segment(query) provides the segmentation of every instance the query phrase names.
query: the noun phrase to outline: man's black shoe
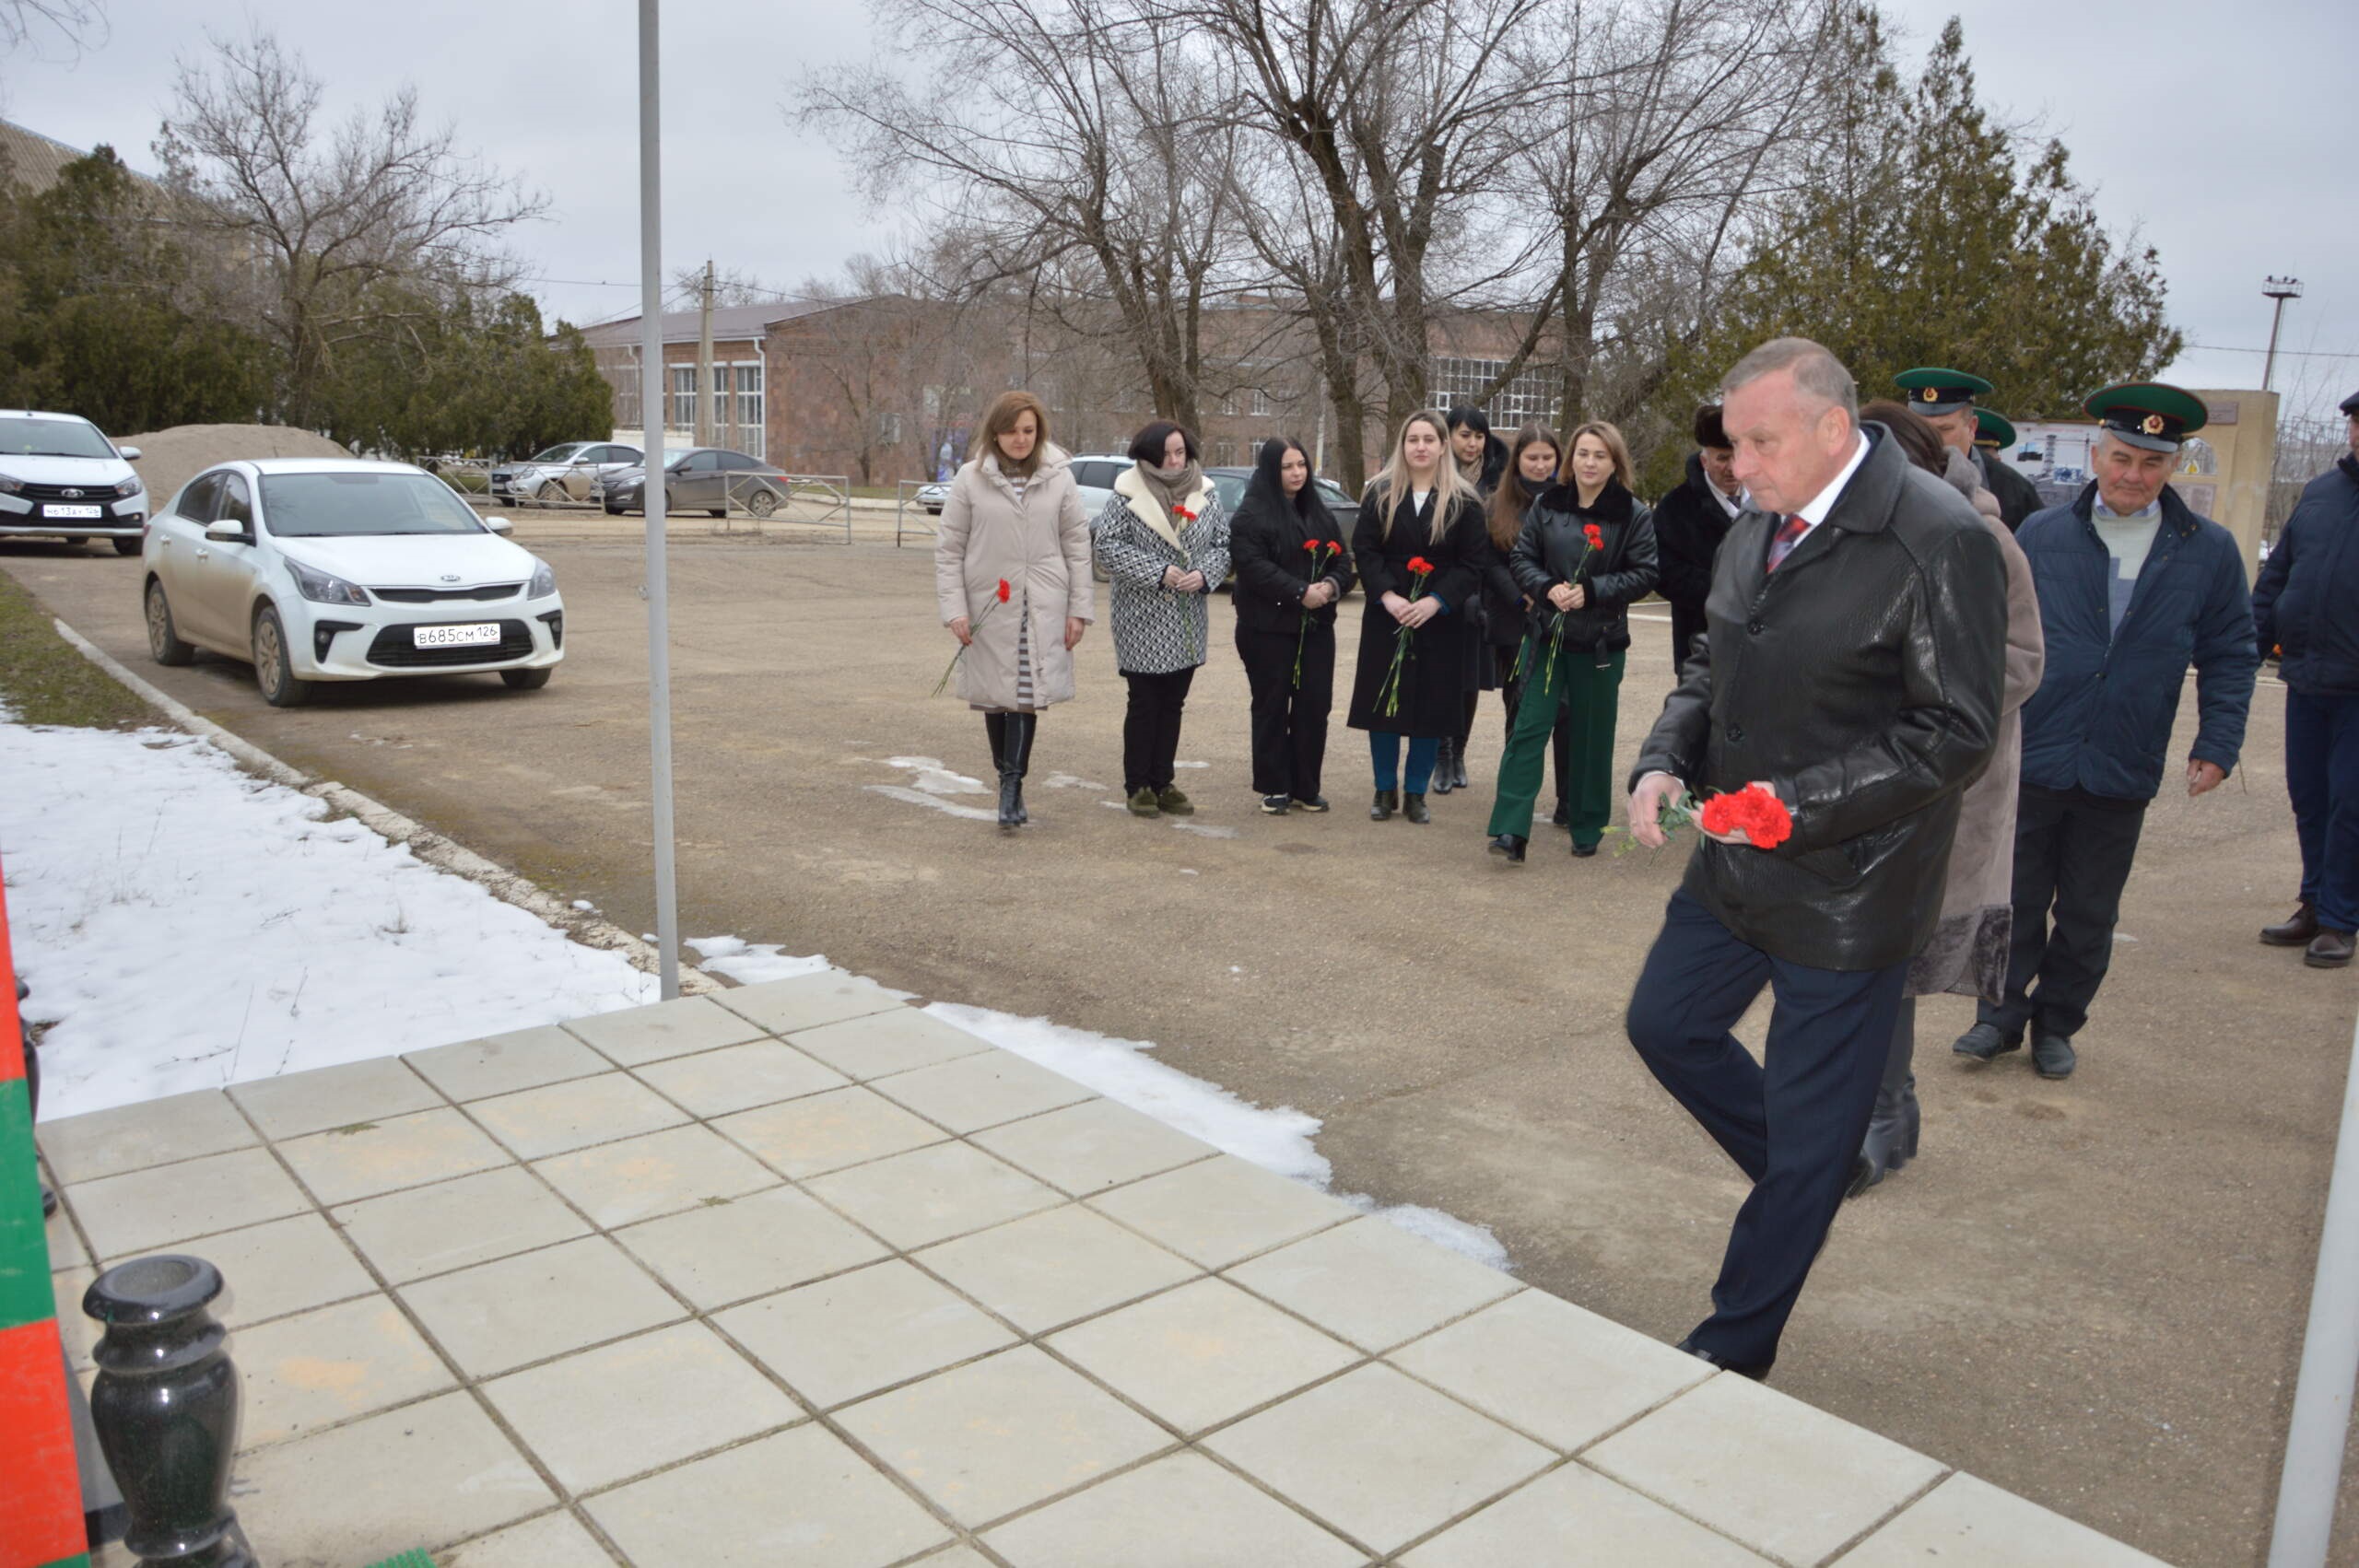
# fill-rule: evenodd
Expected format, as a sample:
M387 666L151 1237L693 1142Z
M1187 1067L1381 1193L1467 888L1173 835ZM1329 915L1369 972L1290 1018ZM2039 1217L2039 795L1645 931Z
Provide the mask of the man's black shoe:
M2301 903L2293 916L2283 923L2263 928L2259 934L2259 942L2265 945L2305 947L2318 935L2320 930L2314 905L2306 901Z
M2071 1077L2077 1064L2076 1054L2068 1038L2060 1035L2042 1034L2035 1036L2032 1047L2033 1061L2036 1072L2043 1079L2060 1080Z
M1511 863L1523 863L1526 859L1527 839L1516 836L1502 834L1492 838L1488 845L1489 852L1501 857Z
M2022 1036L2007 1036L1996 1024L1978 1023L1954 1042L1953 1050L1956 1054L1987 1062L2002 1053L2022 1048Z
M1571 854L1577 858L1590 858L1598 853L1599 847L1597 843L1583 843L1576 839L1571 846Z
M2354 947L2354 933L2321 927L2314 939L2307 945L2304 957L2306 965L2323 968L2348 966L2353 961Z
M1710 1351L1698 1347L1690 1340L1680 1342L1677 1349L1718 1369L1734 1374L1756 1382L1766 1382L1771 1367L1766 1364L1740 1365L1728 1362Z

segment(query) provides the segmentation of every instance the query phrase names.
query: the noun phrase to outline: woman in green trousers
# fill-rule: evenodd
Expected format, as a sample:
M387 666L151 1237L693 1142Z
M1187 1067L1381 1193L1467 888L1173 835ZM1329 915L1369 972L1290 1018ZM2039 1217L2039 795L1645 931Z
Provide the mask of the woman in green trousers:
M1590 421L1572 431L1567 468L1531 504L1510 559L1510 570L1532 604L1526 635L1523 678L1513 727L1499 769L1489 849L1512 863L1523 862L1552 730L1563 713L1569 728L1569 823L1575 857L1594 855L1614 807L1613 750L1620 685L1629 637L1627 607L1654 589L1659 571L1650 509L1637 502L1629 488L1633 473L1625 441L1613 424Z

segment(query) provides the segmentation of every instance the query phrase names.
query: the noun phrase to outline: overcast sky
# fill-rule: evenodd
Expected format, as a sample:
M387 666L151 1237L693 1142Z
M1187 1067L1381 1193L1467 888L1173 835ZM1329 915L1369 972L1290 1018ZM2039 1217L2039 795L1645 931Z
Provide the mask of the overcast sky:
M2327 413L2359 383L2359 211L2349 165L2351 0L2254 0L2229 9L2191 0L2162 0L2126 10L2034 0L1886 0L1889 10L1915 31L1914 56L1949 14L1962 15L1984 101L2012 115L2036 116L2071 148L2073 168L2117 231L2135 225L2162 253L2172 318L2195 345L2168 375L2193 387L2258 386L2270 321L2263 275L2300 276L2308 294L2288 306L2276 384L2304 411ZM636 6L626 0L406 0L397 5L247 0L243 11L182 0L107 0L112 26L105 41L74 63L21 53L0 63L0 114L77 147L110 142L135 167L153 168L149 152L179 56L205 49L204 29L259 21L309 58L338 114L414 81L429 116L455 121L461 143L548 193L552 216L517 236L547 310L582 323L636 310ZM780 107L798 70L868 52L864 10L849 0L670 0L665 8L666 270L705 259L789 287L889 240L898 219L860 201L834 152L787 125Z

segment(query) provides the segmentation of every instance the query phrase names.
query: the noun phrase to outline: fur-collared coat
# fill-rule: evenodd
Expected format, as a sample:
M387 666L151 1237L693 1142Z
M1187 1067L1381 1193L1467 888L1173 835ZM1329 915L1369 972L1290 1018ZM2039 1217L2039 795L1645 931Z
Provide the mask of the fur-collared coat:
M1091 527L1091 538L1111 584L1109 617L1119 669L1125 673L1167 674L1204 663L1209 646L1207 600L1227 576L1229 566L1228 521L1211 485L1202 479L1180 509L1192 516L1168 516L1133 466L1115 478L1113 495ZM1162 586L1166 568L1203 572L1205 587L1200 591L1183 593Z

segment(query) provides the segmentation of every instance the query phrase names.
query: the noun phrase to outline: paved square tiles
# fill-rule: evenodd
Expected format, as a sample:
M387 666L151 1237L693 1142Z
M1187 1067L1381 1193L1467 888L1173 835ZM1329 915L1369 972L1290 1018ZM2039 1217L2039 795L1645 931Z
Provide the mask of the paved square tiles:
M848 1082L843 1076L782 1042L764 1040L674 1059L639 1068L638 1077L699 1117L710 1117L841 1087Z
M1016 1340L1012 1332L911 1265L896 1259L762 1298L717 1315L713 1321L814 1406L829 1408L1007 1346Z
M1144 1296L1198 1275L1194 1265L1078 1205L1067 1204L919 1252L915 1259L1027 1332L1038 1333Z
M1366 1218L1314 1235L1234 1268L1228 1278L1371 1352L1379 1352L1522 1288L1512 1277L1408 1234L1382 1219Z
M1097 1099L975 1134L972 1141L1032 1175L1074 1196L1086 1196L1213 1155L1213 1147L1111 1100Z
M1954 1474L1840 1560L1845 1568L1916 1568L1924 1564L2004 1564L2008 1568L2163 1568L2159 1560L1967 1474Z
M602 1226L614 1227L696 1206L707 1199L731 1199L779 1183L779 1176L743 1150L704 1126L691 1124L536 1161L533 1168Z
M333 1205L411 1187L426 1185L509 1163L511 1157L458 1110L442 1108L333 1129L276 1145L321 1203Z
M1047 1341L1052 1349L1170 1424L1189 1433L1199 1433L1351 1365L1360 1359L1356 1351L1219 1279L1204 1279L1067 1329Z
M507 1165L426 1187L408 1189L343 1207L333 1215L355 1246L392 1281L405 1282L586 1235L590 1227L532 1173L520 1166Z
M962 1134L1082 1102L1093 1097L1091 1090L1005 1051L994 1050L874 1081L871 1087L951 1131Z
M841 974L820 974L734 988L717 994L715 1003L758 1024L767 1034L784 1035L875 1012L903 1010L900 997L870 980Z
M116 1258L307 1211L311 1206L266 1149L250 1148L106 1176L70 1188L66 1195L92 1246L102 1258Z
M553 1026L530 1029L411 1053L404 1059L451 1098L464 1102L611 1071L612 1063L561 1029Z
M885 1247L800 1190L780 1187L722 1202L703 1205L618 1231L615 1236L682 1295L707 1311L876 1260L887 1253Z
M1577 1463L1546 1474L1400 1558L1405 1568L1587 1568L1598 1564L1678 1564L1682 1568L1769 1568L1769 1561Z
M480 1538L437 1556L441 1568L614 1568L614 1560L570 1513L554 1513Z
M1387 1360L1564 1453L1574 1451L1713 1375L1709 1367L1693 1357L1543 1292L1525 1291L1391 1353Z
M767 1031L707 997L684 997L674 1000L574 1020L565 1029L616 1062L628 1067L759 1038Z
M326 1068L232 1086L228 1093L270 1139L281 1141L366 1121L376 1121L441 1106L444 1097L400 1059L387 1058Z
M1259 1563L1285 1568L1356 1568L1367 1556L1199 1454L1180 1453L1161 1458L1001 1527L985 1537L993 1550L1021 1568L1227 1568ZM1505 1556L1496 1564L1520 1562Z
M916 1010L901 1008L792 1034L791 1043L853 1079L864 1081L995 1049L980 1038Z
M233 1331L231 1348L243 1387L240 1445L251 1448L293 1437L454 1386L455 1380L389 1297L370 1295Z
M1813 1564L1932 1483L1943 1471L1935 1461L1747 1379L1724 1372L1585 1452L1582 1461L1782 1562Z
M487 1129L522 1159L532 1160L678 1125L690 1119L683 1111L625 1073L610 1072L601 1077L581 1079L473 1103L468 1108Z
M942 1129L865 1088L851 1087L719 1118L712 1126L784 1176L799 1179L944 1141L947 1136Z
M1090 1199L1091 1205L1206 1268L1222 1268L1356 1216L1353 1209L1302 1184L1271 1174L1232 1156L1221 1155Z
M800 1420L804 1412L758 1371L703 1324L690 1322L643 1334L487 1383L483 1390L506 1421L568 1489L580 1494Z
M584 1506L638 1568L882 1568L951 1537L942 1524L831 1433L809 1423L650 1477L590 1500Z
M1506 1491L1555 1461L1550 1451L1378 1363L1347 1374L1205 1438L1203 1445L1299 1504L1341 1532L1379 1552L1388 1552Z
M805 1184L810 1190L901 1249L911 1249L1064 1202L1062 1196L967 1144L952 1143L926 1148L816 1177Z
M593 1236L405 1286L400 1293L441 1345L471 1376L486 1376L678 1318L686 1311L613 1242Z
M1021 1346L839 1410L835 1419L882 1459L965 1524L979 1525L1084 1483L1173 1443L1167 1433L1034 1347Z
M469 1395L455 1392L240 1457L235 1469L234 1505L262 1562L276 1564L361 1564L424 1545L428 1550L542 1512L558 1500Z
M212 1307L216 1316L232 1329L375 1291L378 1287L341 1236L314 1211L205 1238L194 1250L221 1271L226 1287Z
M140 1103L62 1120L44 1121L37 1128L37 1142L55 1178L62 1183L80 1183L164 1164L249 1147L261 1141L234 1106L218 1092L204 1091Z

